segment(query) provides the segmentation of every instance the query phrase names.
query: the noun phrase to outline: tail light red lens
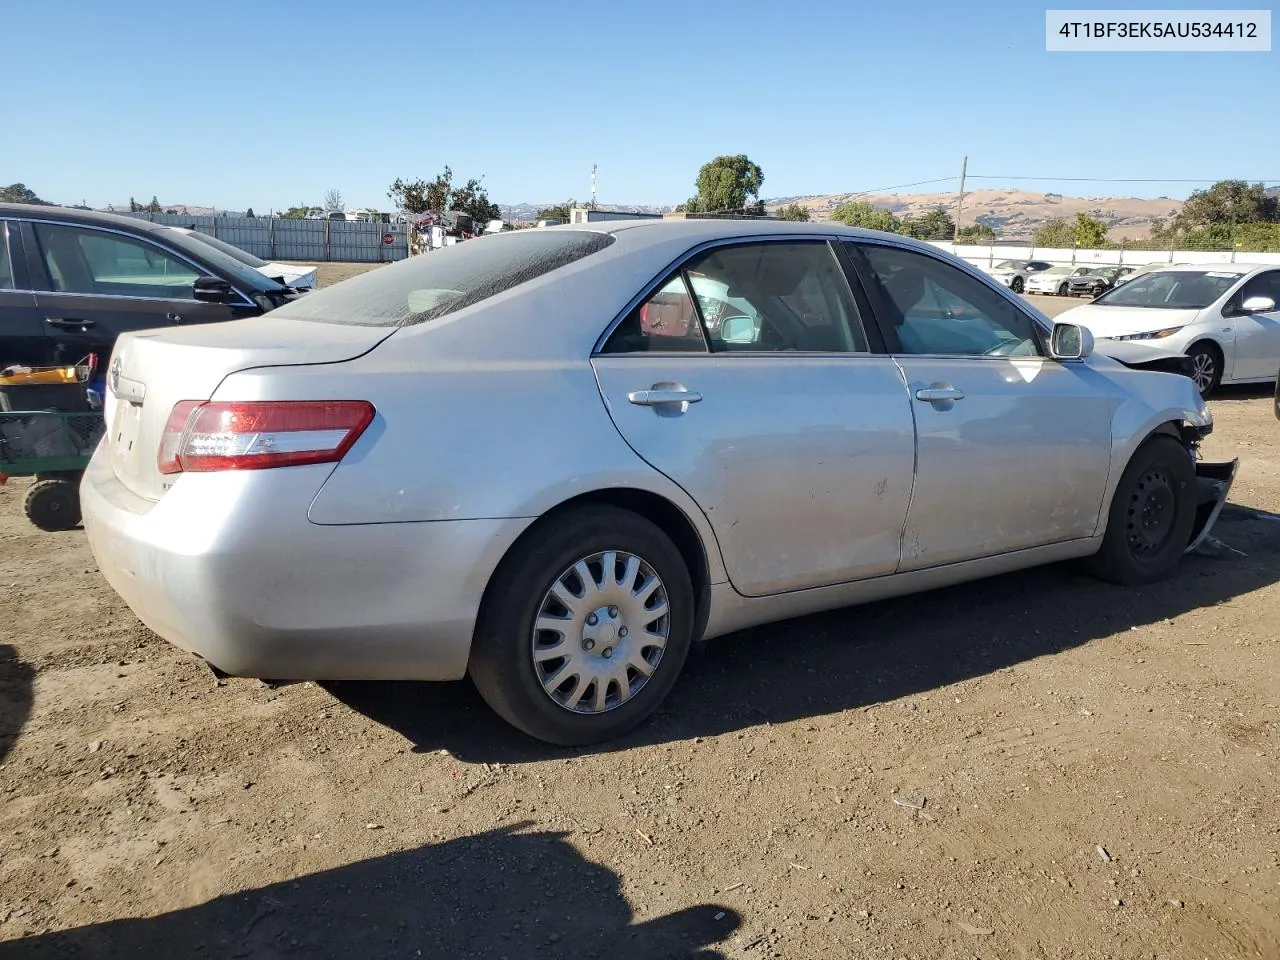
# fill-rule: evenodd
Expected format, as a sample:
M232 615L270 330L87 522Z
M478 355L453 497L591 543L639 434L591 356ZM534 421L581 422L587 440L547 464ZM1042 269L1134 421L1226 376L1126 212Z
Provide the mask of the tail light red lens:
M175 406L165 426L158 450L159 471L164 474L271 468L340 461L373 419L375 408L366 401L297 401L219 402L183 401Z

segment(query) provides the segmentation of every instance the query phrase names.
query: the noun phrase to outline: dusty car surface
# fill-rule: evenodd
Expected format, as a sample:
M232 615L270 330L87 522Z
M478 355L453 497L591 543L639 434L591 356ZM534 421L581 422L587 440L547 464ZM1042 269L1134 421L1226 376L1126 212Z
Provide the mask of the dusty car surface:
M581 744L617 736L649 716L673 688L692 642L770 621L1060 560L1086 558L1098 576L1126 585L1170 576L1185 551L1209 530L1235 469L1195 460L1212 418L1189 378L1151 370L1162 355L1150 345L1114 344L1118 359L1095 352L1087 329L1052 322L983 273L916 240L827 225L705 220L616 222L512 232L405 261L318 291L255 321L123 336L111 360L107 434L81 486L86 528L102 572L142 620L162 636L231 674L276 678L473 679L487 701L514 726L552 743Z

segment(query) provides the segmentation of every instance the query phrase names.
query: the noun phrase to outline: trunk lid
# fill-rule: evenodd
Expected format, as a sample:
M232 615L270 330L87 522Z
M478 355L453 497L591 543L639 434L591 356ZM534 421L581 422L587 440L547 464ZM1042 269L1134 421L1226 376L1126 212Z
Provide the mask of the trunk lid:
M113 471L118 480L135 495L157 502L174 479L159 473L157 457L162 433L174 405L184 400L209 400L227 375L251 368L335 363L353 359L369 351L394 333L396 328L329 324L276 318L269 314L246 320L123 334L117 341L107 369L106 430L103 442L107 445Z

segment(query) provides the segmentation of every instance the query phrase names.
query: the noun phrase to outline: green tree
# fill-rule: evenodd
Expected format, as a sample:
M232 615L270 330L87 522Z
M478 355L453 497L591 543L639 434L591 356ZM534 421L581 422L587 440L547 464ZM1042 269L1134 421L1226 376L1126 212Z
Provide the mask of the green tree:
M5 187L0 187L0 202L18 203L38 205L52 205L41 199L23 183L18 182Z
M131 195L129 203L130 212L133 213L140 212L144 210L143 206L138 204L135 199Z
M774 216L779 220L806 222L811 220L810 214L807 208L801 206L797 203L792 203L784 207L780 207L774 211Z
M763 215L764 207L758 196L764 181L763 171L744 154L718 156L701 167L696 182L697 195L681 206L689 213L742 213Z
M1107 241L1107 225L1102 221L1078 211L1075 216L1075 245L1080 248L1095 249L1104 247Z
M898 219L889 211L863 201L848 201L837 206L830 216L832 220L851 226L886 232L898 232L900 224Z
M158 199L154 194L152 200L145 208L145 212L155 214L163 213L163 208L158 201Z
M1035 247L1064 248L1074 246L1076 237L1076 224L1064 218L1054 218L1047 221L1037 228L1033 236L1033 243Z
M251 206L245 212L244 216L247 218L255 218L255 214Z
M1250 184L1242 180L1222 180L1205 190L1194 191L1170 225L1175 233L1201 227L1206 227L1218 224L1271 223L1280 221L1280 198L1269 194L1262 183Z
M560 204L541 209L536 213L536 219L540 220L547 219L557 219L566 222L570 219L570 204Z
M443 172L432 181L395 179L388 192L388 196L396 205L398 209L410 213L442 212L448 210L457 210L468 214L475 220L484 222L501 217L499 207L490 200L481 179L472 178L459 186L454 186L452 169L446 165Z
M955 234L955 223L946 210L940 207L918 218L906 217L902 219L899 230L904 234L922 240L939 241L952 240Z
M291 206L282 215L283 218L292 219L305 219L311 207L307 206Z
M973 225L961 228L956 233L955 242L960 243L967 243L971 244L988 242L995 239L994 230L987 224L978 223Z

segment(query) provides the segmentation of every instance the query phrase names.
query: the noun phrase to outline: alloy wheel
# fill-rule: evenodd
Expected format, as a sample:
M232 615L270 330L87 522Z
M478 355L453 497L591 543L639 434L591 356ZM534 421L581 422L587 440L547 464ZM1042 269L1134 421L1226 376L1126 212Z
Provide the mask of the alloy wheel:
M1208 351L1202 350L1192 355L1193 367L1192 377L1198 390L1203 393L1212 388L1216 377L1216 364L1215 357Z

